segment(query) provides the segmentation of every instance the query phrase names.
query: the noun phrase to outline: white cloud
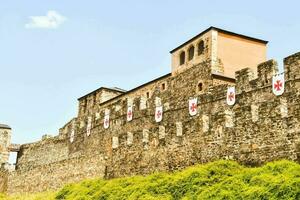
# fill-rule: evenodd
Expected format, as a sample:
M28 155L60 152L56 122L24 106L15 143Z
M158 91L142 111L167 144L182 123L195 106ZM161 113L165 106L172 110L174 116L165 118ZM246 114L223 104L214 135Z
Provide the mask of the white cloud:
M26 24L25 23L25 28L32 28L51 29L55 29L57 28L67 20L67 18L63 16L56 11L55 11L52 10L48 11L46 16L30 16L30 22Z

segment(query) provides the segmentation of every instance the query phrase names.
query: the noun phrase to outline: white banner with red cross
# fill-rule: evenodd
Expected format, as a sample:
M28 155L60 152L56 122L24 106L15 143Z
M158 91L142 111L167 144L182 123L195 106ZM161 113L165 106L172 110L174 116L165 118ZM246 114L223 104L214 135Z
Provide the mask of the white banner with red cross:
M284 73L279 73L281 74L277 74L272 77L272 90L275 95L278 96L283 94L285 86Z
M92 117L90 117L92 116L88 117L87 128L87 136L89 136L91 131L92 125Z
M236 96L235 88L233 85L232 87L228 87L227 92L226 100L227 104L231 106L235 104L236 99L235 95Z
M132 121L133 117L133 109L132 105L130 106L128 106L127 111L127 121Z
M193 116L197 114L197 98L192 98L194 99L189 99L189 113L192 117Z
M110 122L110 114L109 110L106 110L105 113L103 124L103 125L105 129L109 128Z
M157 108L156 106L155 113L155 121L157 122L161 122L163 117L163 107L162 106L158 106Z

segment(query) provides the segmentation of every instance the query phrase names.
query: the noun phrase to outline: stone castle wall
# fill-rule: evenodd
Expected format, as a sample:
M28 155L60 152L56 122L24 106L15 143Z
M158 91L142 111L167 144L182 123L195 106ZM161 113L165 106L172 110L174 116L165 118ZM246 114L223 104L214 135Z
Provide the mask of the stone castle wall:
M5 192L7 191L7 187L8 175L9 174L7 170L3 168L5 167L1 166L0 171L0 192Z
M183 168L198 163L202 163L219 159L233 159L249 165L258 165L268 161L285 158L300 161L300 62L300 52L284 59L286 86L284 94L280 96L275 96L271 89L272 76L277 70L277 65L275 61L271 60L259 65L257 71L258 78L253 77L253 72L247 68L236 72L236 102L234 106L227 106L226 101L227 84L213 86L214 81L211 75L209 60L186 70L175 76L167 76L138 89L115 98L104 103L94 105L64 126L57 137L46 139L37 143L22 145L18 160L17 170L8 174L8 193L42 191L48 189L57 189L66 183L94 177L112 178L138 174L146 174L156 171L170 171ZM190 116L188 110L188 100L193 97L198 97L198 115ZM164 112L162 122L156 123L154 119L154 110L157 105L163 105ZM104 113L106 109L110 110L110 125L109 129L104 129L103 124ZM133 119L130 123L126 121L127 105L133 103ZM88 118L92 117L92 128L89 137L87 134ZM203 90L198 92L197 87L199 82L203 82ZM75 133L74 141L70 143L70 136L73 129ZM149 98L144 95L146 91L151 91ZM163 82L166 87L162 89Z
M40 165L33 168L24 170L20 169L9 173L8 179L7 180L8 186L6 191L9 193L16 193L35 192L42 191L51 190L59 188L64 184L77 182L84 179L99 177L103 177L105 173L105 168L103 156L98 154L94 154L88 157L84 156L70 158L63 160L44 165Z
M7 162L9 158L9 151L8 149L10 144L11 136L11 129L8 127L1 127L1 123L0 126L0 164L3 163Z
M21 170L25 170L30 169L38 167L37 166L50 164L56 162L70 158L69 157L69 152L68 145L66 145L67 141L66 139L61 139L58 137L49 137L51 138L46 138L41 141L35 143L23 145L19 153L18 154L18 161L17 168Z

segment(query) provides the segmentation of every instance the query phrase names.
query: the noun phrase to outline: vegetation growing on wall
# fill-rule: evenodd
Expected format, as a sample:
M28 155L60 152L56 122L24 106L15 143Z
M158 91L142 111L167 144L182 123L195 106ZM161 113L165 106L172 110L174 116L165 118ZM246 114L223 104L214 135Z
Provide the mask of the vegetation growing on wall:
M231 161L218 161L202 165L198 165L173 173L156 173L145 177L141 176L128 177L109 180L98 179L92 180L87 180L80 183L67 185L57 192L15 196L9 197L0 196L0 200L6 199L13 200L19 199L26 200L41 199L46 200L63 199L72 200L109 199L118 200L143 199L147 200L190 199L250 199L248 200L262 199L300 199L300 165L290 161L283 160L269 163L261 167L255 168L249 168L242 166L235 162Z

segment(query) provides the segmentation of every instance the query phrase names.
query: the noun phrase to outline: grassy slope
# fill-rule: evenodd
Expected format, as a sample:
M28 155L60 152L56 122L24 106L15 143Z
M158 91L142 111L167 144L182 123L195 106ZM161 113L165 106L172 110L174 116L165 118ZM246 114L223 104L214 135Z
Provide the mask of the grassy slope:
M279 161L270 163L258 168L247 168L232 161L218 161L202 165L197 165L175 173L156 173L145 177L139 176L109 180L96 179L84 181L78 184L67 185L58 192L54 192L8 197L0 197L0 200L5 199L14 200L18 199L27 200L48 200L58 199L79 200L98 199L96 200L107 199L111 199L115 200L122 199L126 200L135 199L157 200L164 199L181 199L185 200L190 199L247 199L251 200L260 199L300 199L300 165L290 161Z

